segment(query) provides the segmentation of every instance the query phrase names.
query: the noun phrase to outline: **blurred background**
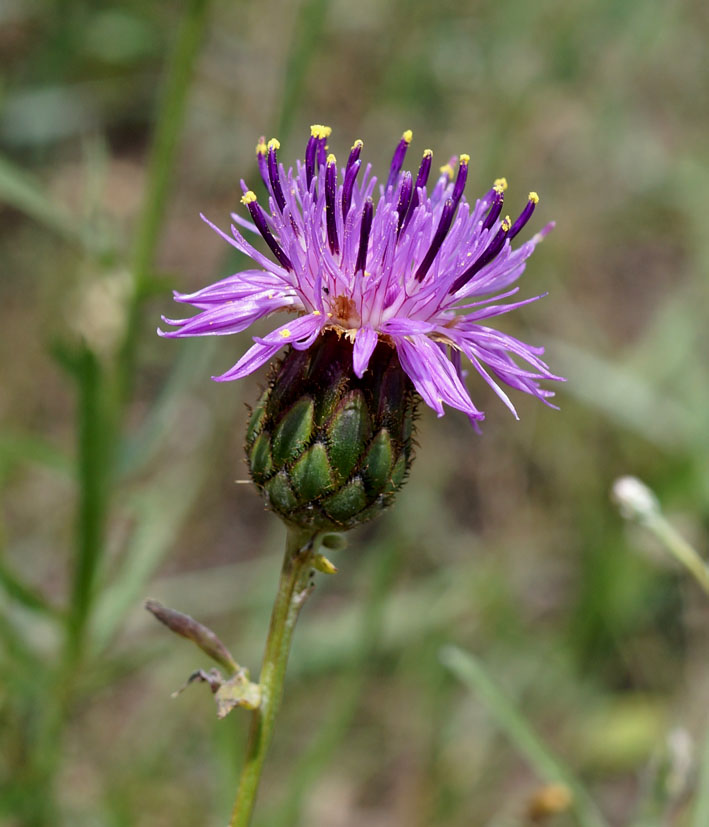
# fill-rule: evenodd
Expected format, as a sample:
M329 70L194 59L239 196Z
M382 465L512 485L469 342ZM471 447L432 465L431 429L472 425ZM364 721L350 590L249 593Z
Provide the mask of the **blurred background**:
M555 218L557 229L535 253L521 282L525 296L549 290L549 297L501 320L505 330L547 347L549 365L570 380L558 390L559 413L518 395L519 423L475 376L474 400L488 415L480 437L457 412L420 417L418 462L395 507L376 523L352 533L335 578L321 578L297 629L282 712L260 794L257 827L445 827L526 825L709 825L709 778L697 804L698 770L707 728L709 600L645 530L624 523L608 495L615 477L632 472L654 487L671 522L699 549L707 549L709 522L709 324L708 4L643 0L420 2L361 0L124 2L5 0L0 5L0 416L0 738L0 823L14 827L188 827L224 824L232 799L249 716L239 711L218 722L208 688L197 685L171 700L193 669L211 667L204 655L157 625L141 606L149 595L214 627L235 654L257 674L279 565L284 530L247 484L242 445L248 402L255 400L263 375L220 386L208 378L229 368L249 346L249 334L204 341L157 339L159 315L176 315L170 289L193 291L244 264L198 218L201 211L223 226L239 201L239 178L258 184L254 147L259 134L279 137L286 166L302 156L311 123L329 123L338 158L362 137L366 158L382 171L403 129L414 129L413 158L430 146L442 165L451 154L470 153L469 198L504 174L511 213L523 206L529 189L541 194L533 231ZM603 817L577 792L573 806L555 816L538 809L540 788L556 775L579 778ZM467 686L444 664L452 644L473 657Z

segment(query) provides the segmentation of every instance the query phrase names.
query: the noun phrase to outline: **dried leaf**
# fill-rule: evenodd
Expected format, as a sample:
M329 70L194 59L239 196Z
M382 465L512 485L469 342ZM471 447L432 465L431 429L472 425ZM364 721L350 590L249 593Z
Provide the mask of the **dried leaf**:
M208 672L204 670L198 670L192 673L183 687L173 693L173 697L177 697L188 686L195 681L207 683L215 697L218 718L222 719L236 707L242 707L249 710L257 709L260 704L260 686L250 681L244 669L240 670L226 681L217 669L213 669Z
M210 657L231 673L240 673L240 668L229 651L212 630L187 615L175 610L165 607L156 600L148 600L145 604L146 609L173 632L192 641Z
M259 707L261 699L260 686L248 680L244 673L238 673L227 681L223 683L215 693L215 699L217 706L217 718L223 718L236 707L242 707L249 710L254 710Z

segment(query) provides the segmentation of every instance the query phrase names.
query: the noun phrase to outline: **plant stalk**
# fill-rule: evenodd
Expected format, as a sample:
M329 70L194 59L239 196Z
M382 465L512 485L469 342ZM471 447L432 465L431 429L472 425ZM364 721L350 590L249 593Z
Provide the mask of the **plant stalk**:
M248 827L252 816L265 757L273 735L275 720L282 698L285 674L293 633L299 613L312 588L310 581L313 536L296 529L288 528L285 554L276 597L273 608L260 676L261 703L258 709L253 712L245 759L229 827Z
M126 328L120 350L117 383L117 405L124 408L130 396L134 380L138 335L140 331L142 310L146 297L154 287L154 260L167 208L172 173L176 162L188 98L208 19L209 0L186 0L184 12L167 72L156 119L148 166L146 193L138 223L132 262L132 295L127 311Z

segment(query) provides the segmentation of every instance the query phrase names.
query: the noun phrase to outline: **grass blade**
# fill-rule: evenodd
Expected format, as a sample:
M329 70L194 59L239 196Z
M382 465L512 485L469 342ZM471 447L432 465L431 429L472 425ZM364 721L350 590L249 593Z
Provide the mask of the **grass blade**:
M691 827L706 827L709 823L709 732L705 738L703 754L698 781L696 799L691 823Z
M57 233L66 240L79 243L84 246L89 246L90 234L82 228L81 223L67 211L52 201L39 182L30 174L19 168L9 159L0 156L0 200Z
M580 781L552 754L517 708L507 699L479 661L471 655L454 646L447 646L442 649L440 656L442 663L466 686L474 693L517 749L527 760L538 775L547 782L560 782L570 789L573 795L573 806L582 827L607 827L606 823Z

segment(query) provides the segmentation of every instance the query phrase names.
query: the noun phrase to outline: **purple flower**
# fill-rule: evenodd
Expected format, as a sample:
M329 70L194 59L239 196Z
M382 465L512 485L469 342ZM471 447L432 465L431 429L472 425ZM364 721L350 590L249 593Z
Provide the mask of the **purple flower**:
M463 355L517 417L503 384L530 394L548 404L554 392L540 387L539 380L559 380L541 359L543 351L486 325L489 320L542 297L510 301L520 288L514 287L536 245L554 227L552 222L515 250L511 241L527 224L539 199L533 192L515 222L502 214L506 180L499 178L488 192L471 206L463 196L470 156L451 159L429 185L433 152L425 150L417 174L401 170L413 133L405 131L395 150L386 184L380 185L360 158L363 142L355 141L344 167L339 168L326 143L331 129L314 124L303 160L287 170L277 159L278 140L260 141L257 147L258 166L268 194L268 211L242 180L243 201L251 220L232 214L235 225L263 237L272 257L257 251L233 224L229 236L202 216L227 242L251 258L256 267L232 275L193 294L175 294L175 300L191 304L202 312L186 320L163 320L178 329L159 334L170 337L232 334L245 330L256 320L284 310L290 314L288 320L264 337L254 337L254 345L218 381L240 379L269 361L286 345L307 350L328 328L338 330L353 343L353 371L361 378L379 339L395 346L401 366L422 398L441 417L444 403L465 412L473 422L485 417L472 401L464 381Z

